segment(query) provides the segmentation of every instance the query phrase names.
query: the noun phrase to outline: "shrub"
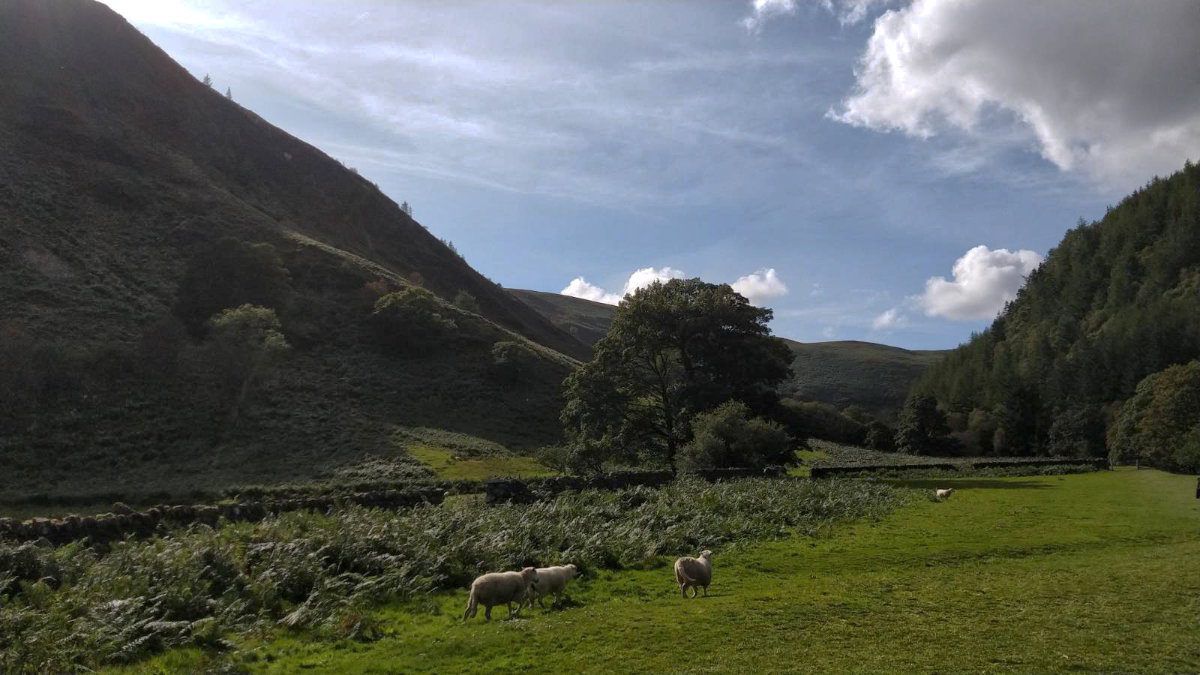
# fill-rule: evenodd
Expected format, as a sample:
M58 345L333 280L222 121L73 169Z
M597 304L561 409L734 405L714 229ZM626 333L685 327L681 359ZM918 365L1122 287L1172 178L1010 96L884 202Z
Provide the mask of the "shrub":
M693 439L680 450L677 461L680 471L691 472L708 468L744 467L760 469L770 465L782 465L793 461L792 445L788 434L777 424L753 416L748 407L739 401L729 401L708 412L699 414L693 420Z
M460 309L477 314L481 314L481 308L475 296L464 290L459 290L456 294L453 300L453 304Z
M291 294L290 277L274 247L267 243L250 244L231 237L222 239L190 260L180 283L173 312L193 334L200 335L208 319L223 309L248 304L281 310Z
M867 432L865 438L865 442L866 446L874 450L885 452L894 452L896 448L894 431L886 425L878 421L871 421L867 426Z
M431 292L422 288L411 286L402 290L384 295L376 301L370 323L380 343L390 351L398 353L422 353L436 350L445 344L446 339L454 335L457 327L450 310Z

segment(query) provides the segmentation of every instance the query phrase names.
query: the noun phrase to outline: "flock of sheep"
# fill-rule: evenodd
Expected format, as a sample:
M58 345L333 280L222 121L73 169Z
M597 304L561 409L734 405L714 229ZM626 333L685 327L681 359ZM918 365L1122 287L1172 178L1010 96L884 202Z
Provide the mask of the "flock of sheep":
M567 565L543 568L526 567L519 571L487 573L475 579L471 587L467 608L463 616L464 621L475 616L479 605L485 606L485 619L490 620L492 606L507 605L510 618L518 615L527 602L531 608L535 599L544 608L543 598L548 594L553 594L557 604L569 582L576 577L578 570L574 564ZM684 598L697 597L702 589L705 596L712 579L712 551L704 550L696 557L682 557L676 560L674 566L675 577ZM935 499L940 502L950 497L954 488L935 489ZM517 603L517 608L513 611L513 603Z
M485 606L485 619L490 620L492 606L507 605L510 618L518 615L527 602L531 607L535 599L544 608L543 597L552 593L557 603L569 582L578 574L576 565L569 565L541 568L527 567L519 571L487 573L475 579L471 587L467 608L463 616L464 621L475 616L479 605ZM682 557L675 561L674 572L683 597L687 599L689 588L695 598L702 588L705 596L712 579L712 551L704 550L696 557ZM518 605L513 611L513 603Z

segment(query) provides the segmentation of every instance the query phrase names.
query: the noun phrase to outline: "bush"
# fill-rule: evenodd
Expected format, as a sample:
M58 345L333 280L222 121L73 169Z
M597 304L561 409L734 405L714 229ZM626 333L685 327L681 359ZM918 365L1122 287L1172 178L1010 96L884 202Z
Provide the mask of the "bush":
M389 351L410 354L434 351L445 345L447 339L455 335L457 327L450 310L430 291L417 287L408 287L402 290L384 295L376 301L370 323L379 342Z
M492 362L489 373L497 380L510 384L522 381L532 369L536 367L538 356L527 346L521 343L513 341L499 341L494 343L491 350Z
M267 243L250 244L228 236L191 259L180 283L173 312L194 335L200 335L210 317L223 309L249 304L281 310L291 295L290 276L274 247Z
M867 426L867 431L865 439L866 446L874 450L882 452L895 452L896 448L894 431L886 425L878 421L872 421Z
M813 438L849 444L863 444L867 429L861 424L845 416L830 404L810 401L802 402L791 399L781 401L779 419L796 438Z
M759 469L773 465L783 465L795 460L790 437L778 424L751 416L749 408L739 401L729 401L710 411L697 415L693 421L693 439L678 452L677 464L680 471L689 472L711 468L745 467Z

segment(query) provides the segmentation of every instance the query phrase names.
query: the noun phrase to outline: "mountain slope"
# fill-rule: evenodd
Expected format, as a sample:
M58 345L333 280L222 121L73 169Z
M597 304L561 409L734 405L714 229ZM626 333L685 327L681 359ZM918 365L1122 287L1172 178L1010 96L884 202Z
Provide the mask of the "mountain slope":
M991 421L1009 452L1059 452L1081 446L1094 455L1103 453L1105 416L1111 412L1110 404L1128 398L1142 378L1172 365L1200 357L1200 168L1190 163L1167 179L1156 179L1121 202L1098 222L1082 224L1067 233L995 322L924 375L918 387L954 410L977 411L972 417Z
M843 341L808 343L784 340L796 355L792 365L793 375L779 387L782 395L802 400L820 401L842 407L857 405L875 412L899 411L911 386L929 366L939 361L946 351L915 351L867 342ZM549 318L557 327L591 345L605 335L615 311L613 306L554 293L525 290L509 290L516 296Z
M520 449L555 441L560 382L588 348L479 274L369 183L337 162L201 84L110 9L90 0L2 0L0 8L0 457L0 495L125 489L181 491L240 483L351 476L360 479L421 472L401 451L410 439L438 436L425 427L448 429ZM235 415L219 381L222 354L205 328L205 319L218 310L247 302L274 308L291 349L277 366L245 387L246 406ZM478 301L480 316L430 299L448 332L406 352L386 349L371 310L379 296L421 286L446 300L465 290ZM504 342L507 370L499 372L492 346Z

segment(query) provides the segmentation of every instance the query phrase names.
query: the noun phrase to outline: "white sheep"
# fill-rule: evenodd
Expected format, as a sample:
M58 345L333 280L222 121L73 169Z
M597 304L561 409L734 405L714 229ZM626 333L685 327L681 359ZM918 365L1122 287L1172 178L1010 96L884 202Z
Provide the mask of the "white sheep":
M525 602L530 587L538 582L537 570L532 567L527 567L518 572L497 572L485 574L475 579L471 587L468 604L463 617L464 621L475 616L479 604L485 605L485 619L490 620L490 613L493 606L503 604L507 605L510 617L518 615ZM518 602L516 612L512 608L512 602Z
M945 489L936 489L935 497L938 502L943 501L949 498L954 491L954 488L949 488Z
M577 567L573 564L544 568L537 568L537 580L529 589L529 605L532 606L535 597L540 607L544 607L542 600L546 594L553 592L555 605L561 600L561 595L570 581L578 575Z
M707 587L711 583L712 573L711 551L705 550L700 553L698 558L684 557L678 559L674 565L676 579L680 586L683 597L688 598L687 592L690 587L693 599L699 594L697 587L702 588L706 597Z

